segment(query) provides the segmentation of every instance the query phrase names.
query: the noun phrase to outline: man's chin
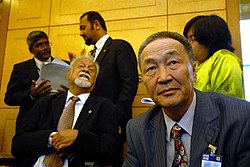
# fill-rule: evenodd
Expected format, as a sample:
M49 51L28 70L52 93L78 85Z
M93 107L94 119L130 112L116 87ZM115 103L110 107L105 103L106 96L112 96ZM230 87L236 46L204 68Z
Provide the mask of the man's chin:
M92 44L85 42L85 45L90 46Z
M85 44L89 46L93 44L92 40L88 39L84 39L85 43Z
M43 54L42 57L45 61L46 60L50 58L51 56L51 54Z
M88 46L89 46L93 43L87 42L84 43Z
M163 107L168 107L166 108L171 107L172 107L176 105L177 103L178 105L178 98L176 97L171 96L169 97L161 97L156 99L155 102L159 105Z
M84 88L90 88L91 87L91 83L87 81L79 79L75 79L75 82L74 83L78 86Z

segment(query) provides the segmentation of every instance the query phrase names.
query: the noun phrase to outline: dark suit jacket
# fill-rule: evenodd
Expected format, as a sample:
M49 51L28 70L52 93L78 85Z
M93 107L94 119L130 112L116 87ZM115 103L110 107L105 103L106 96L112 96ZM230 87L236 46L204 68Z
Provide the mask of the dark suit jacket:
M36 100L31 99L30 94L30 88L32 83L32 79L36 81L39 77L38 71L35 62L34 58L28 60L14 65L9 82L7 87L7 91L6 91L4 100L7 105L14 106L20 106L18 116L17 115L16 129L17 129L21 126L21 122L25 115L31 108L34 104ZM53 61L53 56L52 59Z
M14 106L20 106L18 115L17 120L17 130L19 126L20 128L21 121L24 117L27 112L28 112L35 102L35 100L32 100L30 96L30 89L32 81L33 80L37 81L36 80L40 77L39 76L35 62L34 58L28 60L14 65L12 73L8 84L6 93L5 94L5 98L4 100L7 105Z
M119 120L119 124L122 128L123 136L125 140L125 130L127 122L132 116L132 104L137 91L138 85L138 78L137 63L136 56L131 46L127 41L109 38L104 45L96 60L100 66L100 69L94 89L92 93L101 96L106 97L112 100L115 104L119 110L118 115Z
M190 162L190 167L200 167L203 153L209 154L210 150L207 145L211 144L217 147L216 154L222 155L222 167L250 167L250 103L243 100L230 97L216 93L205 93L196 91L197 98L193 126L191 141ZM166 129L161 107L157 106L154 106L146 113L128 122L127 129L127 137L128 147L127 158L122 167L127 167L131 166L136 167L166 167L166 160L165 139Z
M76 153L76 158L68 165L74 167L83 166L84 162L99 161L103 163L110 163L116 151L116 146L118 139L118 132L117 109L113 103L108 99L94 95L90 95L83 107L75 125L74 128L79 130L78 136L71 147L64 150L65 152ZM56 94L57 95L46 96L37 101L33 107L24 119L21 127L17 132L12 141L12 154L17 157L18 161L21 161L20 166L27 167L31 166L36 162L38 157L53 152L52 148L47 146L49 136L52 131L56 131L58 121L65 105L66 97L66 93Z

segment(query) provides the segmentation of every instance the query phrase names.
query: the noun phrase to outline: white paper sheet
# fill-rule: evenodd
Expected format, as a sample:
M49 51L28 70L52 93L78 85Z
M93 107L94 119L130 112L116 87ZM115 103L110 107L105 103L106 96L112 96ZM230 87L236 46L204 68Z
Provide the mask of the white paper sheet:
M70 66L65 62L58 58L55 58L53 61L45 64L44 63L41 69L41 74L38 80L37 79L37 84L39 84L42 80L46 80L50 81L50 82L52 86L52 92L56 92L57 89L63 89L59 86L62 84L66 86L68 86L67 73Z

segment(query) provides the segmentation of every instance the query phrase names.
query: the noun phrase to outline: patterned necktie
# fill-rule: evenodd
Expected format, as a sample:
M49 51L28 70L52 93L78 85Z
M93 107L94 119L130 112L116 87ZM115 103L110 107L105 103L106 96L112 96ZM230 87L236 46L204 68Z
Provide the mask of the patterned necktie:
M93 59L95 56L97 47L95 45L94 47L89 53L91 57L92 55Z
M75 103L80 100L78 97L73 97L72 96L71 101L68 106L64 109L62 114L60 118L58 123L57 128L58 131L64 129L71 129L73 124L74 119L75 107ZM60 157L59 157L58 153L54 152L54 153L49 154L45 156L44 161L43 161L46 166L47 167L62 167L64 163L64 159Z
M73 121L74 121L75 107L75 103L80 100L78 97L74 97L74 95L71 99L71 101L68 106L64 109L62 114L60 118L58 123L57 128L58 131L64 129L72 129Z
M187 167L188 165L187 161L187 157L185 149L183 144L181 140L181 135L186 132L181 128L181 127L176 124L175 124L172 129L171 133L172 133L174 139L175 149L175 153L173 162L172 167Z

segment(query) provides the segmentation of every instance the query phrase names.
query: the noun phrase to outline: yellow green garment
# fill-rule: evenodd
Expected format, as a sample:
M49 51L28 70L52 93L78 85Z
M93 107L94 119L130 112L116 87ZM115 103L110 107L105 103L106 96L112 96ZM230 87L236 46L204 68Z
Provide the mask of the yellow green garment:
M223 49L214 53L210 58L205 61L201 63L196 62L197 79L194 85L195 88L201 91L206 91L204 92L211 91L218 92L235 97L241 98L244 99L245 97L244 92L242 67L240 59L234 54L228 50Z

